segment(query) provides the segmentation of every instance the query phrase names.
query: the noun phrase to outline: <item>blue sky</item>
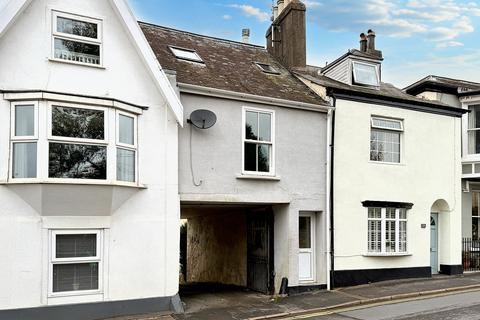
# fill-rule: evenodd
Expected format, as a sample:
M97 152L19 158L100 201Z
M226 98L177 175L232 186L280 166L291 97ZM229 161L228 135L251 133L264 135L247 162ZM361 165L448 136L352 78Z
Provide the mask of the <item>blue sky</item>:
M383 80L403 87L429 74L446 76L480 82L480 1L476 0L309 0L304 2L307 6L307 63L321 66L344 53L350 48L358 48L359 34L371 28L377 32L377 48L383 51L385 59L383 66ZM270 24L272 0L129 0L139 20L202 34L234 40L241 40L241 28L250 28L252 32L252 43L265 45L264 34Z

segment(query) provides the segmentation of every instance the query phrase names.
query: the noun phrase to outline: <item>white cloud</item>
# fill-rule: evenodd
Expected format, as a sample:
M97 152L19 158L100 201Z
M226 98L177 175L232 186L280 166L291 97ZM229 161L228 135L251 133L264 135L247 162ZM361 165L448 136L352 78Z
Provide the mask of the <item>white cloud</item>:
M464 46L464 43L456 41L447 41L449 42L444 42L437 44L437 48L457 47L461 47Z
M262 22L266 22L270 20L270 14L261 10L261 9L254 7L250 5L240 4L233 4L228 6L234 8L238 9L243 12L246 16L251 17L255 17L258 21Z
M226 14L222 16L222 19L225 20L231 20L232 18L232 16L227 14Z
M311 7L310 16L312 20L331 31L346 31L363 32L371 27L376 29L377 33L393 37L401 37L405 38L418 36L428 41L443 42L453 41L464 35L475 31L471 18L480 16L480 7L476 2L464 3L459 0L367 0L360 1L355 0L336 0L334 5L326 5L321 8ZM327 0L316 0L316 2L327 4Z

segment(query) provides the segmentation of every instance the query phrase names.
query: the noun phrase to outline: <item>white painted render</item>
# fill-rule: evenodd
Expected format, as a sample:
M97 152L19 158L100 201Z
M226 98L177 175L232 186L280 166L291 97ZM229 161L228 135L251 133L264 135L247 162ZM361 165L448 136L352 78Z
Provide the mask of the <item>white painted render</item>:
M461 142L460 129L461 123L460 119L391 107L341 100L337 100L335 123L334 189L335 270L378 269L384 268L425 267L430 266L430 212L439 212L439 263L447 265L461 265L461 165L460 150ZM407 212L407 256L384 256L378 257L368 256L367 241L367 209L361 205L364 200L401 202L414 203L413 208ZM402 159L400 164L389 164L370 161L370 120L372 115L402 119L404 124L401 155Z
M326 160L327 116L325 112L317 112L215 97L211 97L182 93L181 100L185 110L185 118L188 119L192 111L199 109L209 109L217 115L217 122L214 127L206 130L199 130L186 123L179 134L179 165L180 196L183 203L220 204L228 205L249 204L272 204L274 212L274 228L275 288L278 293L282 277L289 278L289 286L298 286L298 216L300 211L309 211L318 212L317 223L324 225L317 228L317 240L326 243L325 223L326 173ZM271 177L254 177L242 175L242 111L243 107L271 110L275 111L275 175ZM326 284L326 246L317 244L317 280L312 284ZM190 164L190 130L192 130L192 164L196 183L202 182L201 186L196 187L193 182Z
M15 22L0 39L0 88L6 90L45 90L117 99L150 108L138 116L138 172L140 188L109 185L43 184L9 184L9 170L10 102L0 97L0 182L0 238L2 257L0 261L0 309L28 308L56 304L98 301L107 301L174 296L178 291L179 221L178 172L178 123L174 112L169 107L149 68L116 10L109 1L85 0L80 3L75 0L34 0L17 18ZM79 295L57 298L47 297L49 258L48 234L50 229L104 229L104 236L103 289L100 295ZM98 18L103 21L103 68L51 61L51 9ZM39 130L46 130L45 119L40 119ZM47 101L39 100L40 109Z

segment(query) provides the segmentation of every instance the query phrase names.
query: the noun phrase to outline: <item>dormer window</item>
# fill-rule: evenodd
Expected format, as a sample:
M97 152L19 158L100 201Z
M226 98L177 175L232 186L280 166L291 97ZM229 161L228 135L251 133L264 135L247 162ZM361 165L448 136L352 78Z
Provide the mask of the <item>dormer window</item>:
M256 62L255 65L261 70L266 73L273 74L280 74L278 70L271 65L269 64Z
M380 82L379 78L379 71L377 66L373 64L357 62L353 62L353 72L354 84L360 85L375 86L379 86Z
M184 60L201 63L204 63L203 59L201 58L195 50L188 49L170 46L170 49L175 56L175 57L179 59Z
M102 66L102 24L101 20L94 19L76 15L69 14L61 12L53 11L52 41L53 51L53 59L81 64Z

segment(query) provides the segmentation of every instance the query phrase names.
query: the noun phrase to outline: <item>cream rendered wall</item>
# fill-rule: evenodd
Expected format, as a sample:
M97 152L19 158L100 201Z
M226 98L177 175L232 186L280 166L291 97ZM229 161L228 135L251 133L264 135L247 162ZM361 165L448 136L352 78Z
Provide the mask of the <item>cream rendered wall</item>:
M430 266L430 212L435 200L443 199L449 204L450 212L440 212L439 251L439 264L456 265L461 264L461 228L460 119L379 105L372 105L350 101L338 100L336 105L334 183L335 247L335 270L344 270L415 267ZM363 207L361 202L366 200L410 202L415 205L408 212L408 252L412 255L401 257L367 257L367 209ZM369 161L370 143L370 119L372 115L403 119L405 130L402 139L402 164L383 164ZM420 228L422 223L428 226L424 229Z
M135 299L176 295L178 290L179 223L178 172L178 124L170 111L108 1L86 0L34 0L0 41L0 89L30 90L38 89L114 98L151 108L138 118L139 156L139 180L147 189L134 189L104 186L101 192L92 187L90 197L113 211L100 213L84 212L81 216L51 216L48 211L40 213L35 203L44 208L56 198L46 191L46 186L24 186L0 185L0 253L0 281L2 288L0 295L0 309L33 307L54 303L62 303L66 300L48 301L46 296L48 259L47 228L106 228L104 288L104 300ZM89 67L49 61L51 53L51 8L103 19L104 35L104 68ZM0 98L0 181L7 181L9 157L10 103ZM76 204L78 187L62 185L62 189ZM68 300L70 302L81 302L93 299L82 297ZM111 193L110 197L104 198L105 193Z

